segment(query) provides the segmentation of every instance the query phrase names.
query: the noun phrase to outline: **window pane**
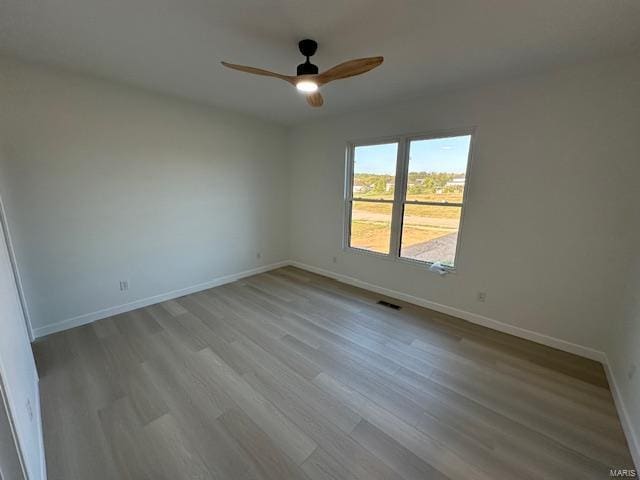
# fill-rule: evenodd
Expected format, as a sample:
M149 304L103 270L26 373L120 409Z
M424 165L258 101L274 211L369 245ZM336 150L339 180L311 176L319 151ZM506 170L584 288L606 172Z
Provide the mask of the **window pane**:
M409 147L409 163L407 185L407 200L459 203L463 202L463 196L471 136L460 136L432 139L411 141Z
M430 262L440 262L450 266L454 264L456 246L461 214L461 207L445 207L426 205L405 205L403 224L401 248L401 257Z
M392 204L386 203L361 202L355 201L352 202L350 247L357 248L387 254L389 253L392 209Z
M394 195L397 152L398 146L396 142L387 144L364 146L358 146L354 148L353 189L353 197L357 198L384 199L392 200Z

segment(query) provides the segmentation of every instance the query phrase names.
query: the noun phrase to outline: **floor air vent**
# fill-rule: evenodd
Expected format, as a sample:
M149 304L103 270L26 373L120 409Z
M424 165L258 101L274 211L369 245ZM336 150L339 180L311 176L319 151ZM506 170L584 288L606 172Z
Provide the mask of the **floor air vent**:
M396 310L400 310L402 307L398 305L381 300L377 302L380 305Z

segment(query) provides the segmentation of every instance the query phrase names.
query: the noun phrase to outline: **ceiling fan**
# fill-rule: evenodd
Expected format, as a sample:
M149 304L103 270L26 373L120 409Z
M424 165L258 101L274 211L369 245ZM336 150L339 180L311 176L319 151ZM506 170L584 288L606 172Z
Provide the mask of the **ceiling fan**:
M380 65L384 61L382 56L371 57L349 60L320 73L318 67L310 62L309 57L313 56L317 49L317 42L310 39L305 39L298 42L299 51L307 58L305 62L297 66L297 75L293 76L275 73L267 70L224 62L221 62L225 67L253 74L278 78L292 84L300 91L306 94L307 103L313 107L321 107L324 102L322 95L317 91L320 87L332 81L362 74Z

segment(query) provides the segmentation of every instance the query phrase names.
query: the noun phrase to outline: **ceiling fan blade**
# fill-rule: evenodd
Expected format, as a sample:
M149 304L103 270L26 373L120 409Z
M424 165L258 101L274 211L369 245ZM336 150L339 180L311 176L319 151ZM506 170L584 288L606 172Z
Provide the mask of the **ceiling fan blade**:
M324 101L322 96L319 92L316 92L309 94L306 98L309 105L313 107L320 107L323 105Z
M335 66L317 76L316 78L319 85L325 84L332 81L362 74L375 68L381 64L384 59L381 55L377 57L372 57L350 60Z
M247 73L258 75L271 77L278 78L284 80L293 85L295 85L294 78L296 77L287 75L280 74L266 70L248 66L233 64L222 61L222 65L228 68L236 70Z

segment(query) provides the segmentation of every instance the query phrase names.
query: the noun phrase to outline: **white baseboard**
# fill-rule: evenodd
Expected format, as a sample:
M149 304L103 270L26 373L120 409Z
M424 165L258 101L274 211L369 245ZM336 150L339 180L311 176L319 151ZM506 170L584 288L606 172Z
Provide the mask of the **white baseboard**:
M141 299L125 304L115 306L67 319L45 326L34 328L33 333L36 338L90 323L105 318L176 298L218 286L236 281L243 278L286 266L290 264L289 260L279 262L244 271L216 278L207 282Z
M605 354L605 360L603 363L612 394L619 416L627 441L631 454L637 470L640 470L640 440L637 436L632 422L624 401L614 374L608 359Z
M291 261L290 264L299 268L335 279L344 283L371 291L459 318L495 330L522 338L603 363L607 359L603 352L553 337L509 324L474 313L438 303L366 282L359 279L295 261Z

